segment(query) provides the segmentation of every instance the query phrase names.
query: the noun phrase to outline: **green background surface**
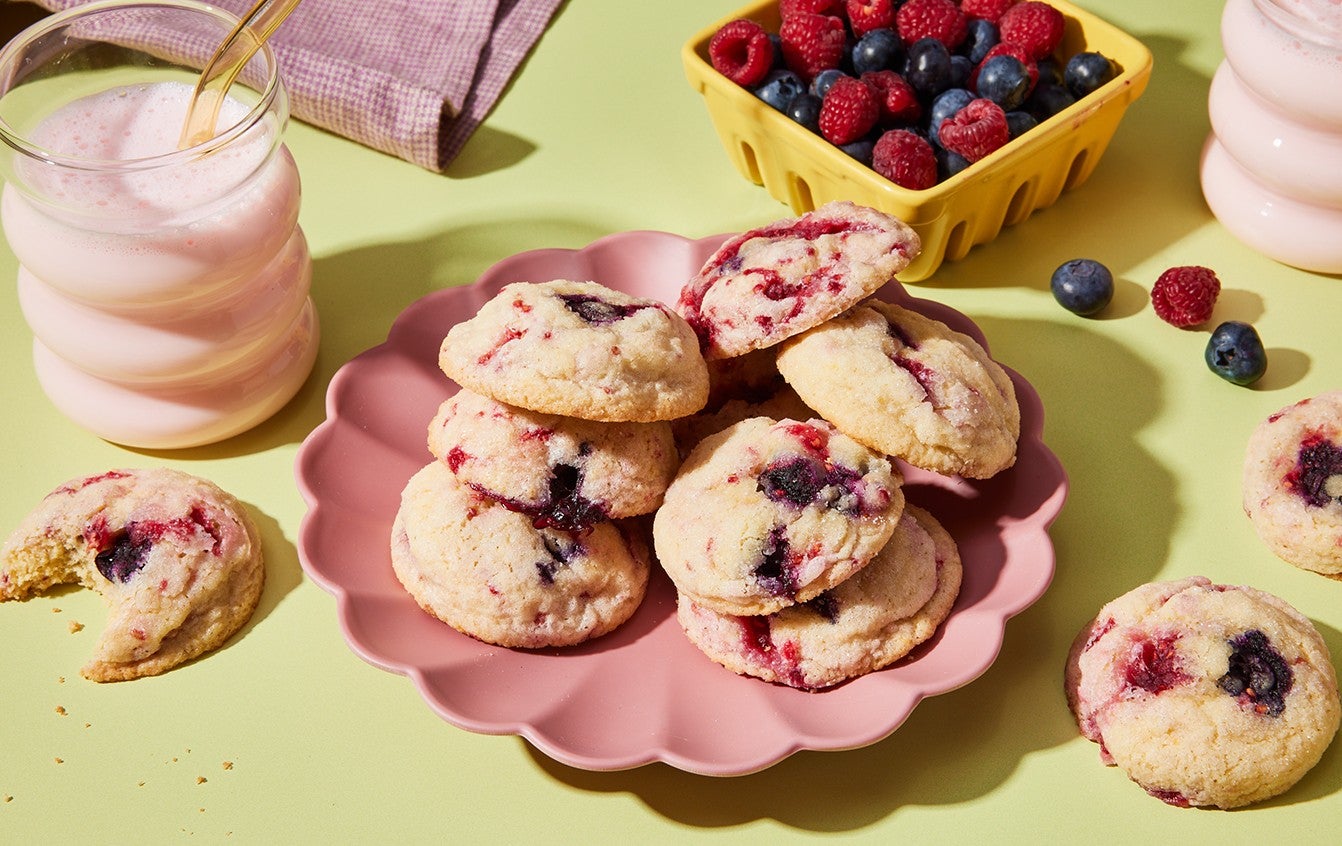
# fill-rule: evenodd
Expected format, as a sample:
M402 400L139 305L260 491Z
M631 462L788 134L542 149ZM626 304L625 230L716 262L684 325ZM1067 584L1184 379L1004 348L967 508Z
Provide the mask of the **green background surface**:
M730 168L697 95L686 83L677 51L698 29L735 8L719 0L651 4L590 0L567 4L497 109L446 175L436 175L296 122L286 137L304 177L303 225L315 255L314 295L324 326L316 373L289 407L255 430L217 446L168 454L130 450L104 442L64 420L42 395L31 370L29 334L10 284L0 305L0 356L5 362L0 526L6 532L58 482L113 467L169 465L208 477L247 502L263 530L270 579L254 620L222 650L165 676L100 686L78 676L103 620L99 597L77 589L0 607L0 842L508 842L860 841L1323 842L1342 821L1342 750L1336 744L1290 793L1244 811L1181 810L1162 804L1098 761L1097 747L1078 736L1059 684L1069 641L1104 602L1145 581L1198 574L1277 592L1316 622L1334 655L1342 655L1342 584L1282 564L1258 541L1240 507L1240 471L1247 435L1264 416L1305 396L1340 387L1342 280L1285 269L1236 242L1205 209L1196 177L1209 80L1221 57L1216 2L1089 0L1080 5L1142 39L1156 57L1149 89L1132 107L1090 182L935 275L914 293L950 304L980 323L997 357L1032 381L1046 404L1045 440L1068 468L1072 494L1053 529L1058 573L1044 598L1009 623L1000 659L971 685L924 701L893 735L860 751L799 753L754 776L726 779L690 775L661 764L602 774L555 764L517 737L473 735L430 712L408 681L363 662L344 645L331 596L303 576L294 543L305 508L293 481L292 462L301 440L323 419L326 383L341 364L382 340L398 312L428 291L470 282L494 262L525 249L583 246L606 233L649 228L695 237L750 228L789 212ZM1155 318L1148 288L1166 266L1200 263L1217 269L1225 287L1215 318L1254 321L1270 349L1271 371L1254 389L1236 388L1210 374L1201 360L1208 330L1178 331ZM1105 261L1118 278L1116 300L1100 319L1077 318L1053 303L1047 278L1059 263L1081 255ZM0 9L5 38L32 10L7 4ZM13 279L15 259L0 245L0 278Z

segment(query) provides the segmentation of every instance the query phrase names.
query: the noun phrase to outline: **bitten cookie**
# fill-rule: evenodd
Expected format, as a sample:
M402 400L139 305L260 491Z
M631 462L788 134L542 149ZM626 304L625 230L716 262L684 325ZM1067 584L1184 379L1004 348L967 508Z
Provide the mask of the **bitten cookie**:
M606 423L538 413L497 402L464 389L442 403L428 430L428 448L466 485L533 519L535 526L582 532L601 520L646 514L656 509L680 462L669 422Z
M82 675L97 682L128 680L158 674L221 645L250 619L262 592L265 572L259 535L244 507L233 497L207 480L166 468L152 469L121 469L65 483L46 496L10 535L0 555L0 600L24 599L60 584L78 584L96 590L109 606L106 626Z
M615 422L668 420L695 412L706 403L708 388L707 369L691 327L668 307L653 300L636 297L590 282L558 280L546 282L523 282L507 285L471 318L452 327L441 344L439 362L442 371L461 386L504 403L544 413Z
M1257 427L1248 441L1243 476L1243 507L1259 536L1276 555L1293 565L1336 578L1342 577L1342 390L1307 398L1270 416Z
M766 615L810 599L831 588L865 566L893 534L905 501L900 477L884 456L875 454L819 419L803 422L752 417L702 441L684 461L654 519L654 544L659 561L678 589L700 605L725 614Z
M530 648L569 646L609 633L633 615L645 595L650 566L646 550L640 541L610 522L596 524L584 534L534 527L529 517L509 510L460 483L444 463L435 461L414 474L404 490L390 539L392 567L399 581L424 610L466 635L500 646Z
M775 344L841 313L895 278L922 249L916 232L897 218L847 201L836 201L796 218L785 219L732 237L715 252L681 292L675 308L695 330L706 359L734 357Z
M1014 464L1020 431L1020 411L1010 377L973 338L948 328L945 324L900 306L874 299L783 344L776 359L779 370L806 403L846 434L874 449L930 471L973 478L988 478Z
M712 660L735 672L802 689L825 688L892 664L932 636L949 614L961 585L962 569L956 543L934 518L923 510L907 504L892 538L868 565L832 589L808 601L767 616L725 615L700 607L683 594L678 597L678 620L690 640Z
M1064 675L1067 698L1083 735L1100 744L1102 761L1119 767L1149 793L1172 805L1234 808L1284 793L1316 764L1338 730L1340 709L1336 675L1325 643L1310 621L1280 598L1249 587L1215 585L1201 576L1181 580L1146 584L1108 603L1075 638Z

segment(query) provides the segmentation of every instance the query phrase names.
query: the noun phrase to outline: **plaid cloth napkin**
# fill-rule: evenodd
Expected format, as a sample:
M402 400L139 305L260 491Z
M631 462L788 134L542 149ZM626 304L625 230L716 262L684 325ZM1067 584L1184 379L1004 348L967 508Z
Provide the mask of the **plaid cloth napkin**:
M304 0L270 38L290 95L292 113L296 118L435 171L443 172L491 110L516 71L546 29L563 0ZM254 5L255 0L211 0L212 4L242 16ZM90 0L33 0L52 12L83 4Z

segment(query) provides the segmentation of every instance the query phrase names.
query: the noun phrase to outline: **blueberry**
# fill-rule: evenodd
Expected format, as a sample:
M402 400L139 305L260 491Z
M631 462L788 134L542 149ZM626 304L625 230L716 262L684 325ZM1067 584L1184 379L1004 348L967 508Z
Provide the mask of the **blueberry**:
M975 98L971 92L962 88L952 88L941 93L933 100L928 115L928 138L935 145L940 145L939 130L943 121L957 113Z
M795 122L814 132L818 132L818 120L822 102L821 98L808 92L802 92L793 98L786 110L786 114Z
M627 317L649 306L644 305L614 304L590 294L562 294L558 295L568 310L576 314L586 323L597 325L607 325Z
M1096 90L1115 76L1115 69L1112 62L1100 53L1084 51L1074 55L1068 60L1063 73L1064 83L1072 95L1079 99Z
M761 551L761 559L751 573L766 592L775 596L793 596L797 587L794 572L790 566L791 550L787 540L785 526L775 526L771 531Z
M109 547L98 552L95 557L95 565L100 574L109 581L124 583L128 581L145 565L147 556L153 544L150 538L141 536L134 529L134 524L129 524L126 531L117 535Z
M951 56L951 69L948 87L967 87L973 72L974 66L966 56L956 54Z
M1000 31L994 23L984 19L975 18L968 21L966 37L959 47L959 52L965 56L974 66L982 62L989 50L1000 42Z
M1267 355L1259 335L1251 324L1238 321L1226 321L1217 326L1212 332L1205 350L1205 359L1209 368L1220 377L1237 385L1249 385L1258 380L1267 370Z
M1307 504L1317 508L1327 507L1335 502L1342 503L1342 494L1338 493L1337 482L1342 475L1342 448L1326 438L1308 438L1302 443L1297 456L1297 464L1285 477L1291 490Z
M929 100L950 87L951 71L951 60L949 51L941 41L929 37L917 40L907 48L903 75L918 95L925 100Z
M868 31L855 42L851 51L851 61L854 73L859 76L865 72L900 68L904 58L902 41L893 30L886 28L878 28Z
M1073 259L1062 264L1053 273L1051 279L1051 290L1057 302L1069 311L1082 316L1094 315L1105 308L1112 299L1114 288L1112 274L1106 266L1092 259Z
M824 470L817 462L798 456L772 464L759 474L758 489L774 502L786 501L802 508L813 503L826 482Z
M826 69L817 74L812 80L808 90L812 95L823 98L835 81L842 77L847 76L843 71L836 69Z
M1013 56L1002 54L987 60L980 69L977 84L977 90L980 97L988 99L996 103L1006 111L1011 111L1023 104L1030 89L1030 80L1027 68L1021 60Z
M786 70L786 63L783 52L781 36L776 33L769 33L768 37L771 43L773 60L771 66L771 70Z
M864 138L840 146L839 149L857 161L870 168L872 162L875 143L871 138Z
M1025 102L1025 109L1038 120L1042 122L1075 103L1076 99L1064 86L1056 84L1038 84Z
M1256 629L1247 631L1229 641L1231 649L1227 671L1218 681L1218 686L1231 696L1243 697L1256 713L1279 717L1285 709L1285 698L1293 685L1293 672L1283 657L1272 645L1264 633Z
M1046 56L1035 61L1037 74L1036 85L1063 85L1063 70L1061 65L1054 56Z
M754 92L757 97L780 112L786 110L793 98L805 90L806 86L795 73L785 70L771 72Z
M945 179L955 175L969 166L970 162L958 153L936 146L934 150L937 160L940 179Z
M1016 110L1006 112L1006 117L1010 138L1014 139L1037 126L1038 122L1034 116L1025 111Z

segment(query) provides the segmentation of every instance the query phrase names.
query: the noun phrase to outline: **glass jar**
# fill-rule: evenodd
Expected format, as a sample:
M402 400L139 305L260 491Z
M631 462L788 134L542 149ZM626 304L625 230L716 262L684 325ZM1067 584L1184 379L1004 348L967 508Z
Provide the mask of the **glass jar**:
M1204 148L1201 165L1202 191L1213 213L1240 241L1283 263L1323 274L1342 274L1342 95L1342 4L1337 0L1226 0L1220 27L1225 58L1213 77L1208 103L1212 132Z
M215 138L178 150L190 95L205 63L238 21L226 12L191 0L104 0L61 12L33 25L0 50L0 166L6 181L0 203L4 234L19 263L18 290L21 307L34 336L33 359L39 382L55 406L77 423L111 442L142 448L179 448L215 442L246 430L272 415L295 394L312 370L317 348L317 319L309 293L312 263L298 220L301 185L294 160L281 141L289 109L274 53L265 47L244 68L223 106Z

